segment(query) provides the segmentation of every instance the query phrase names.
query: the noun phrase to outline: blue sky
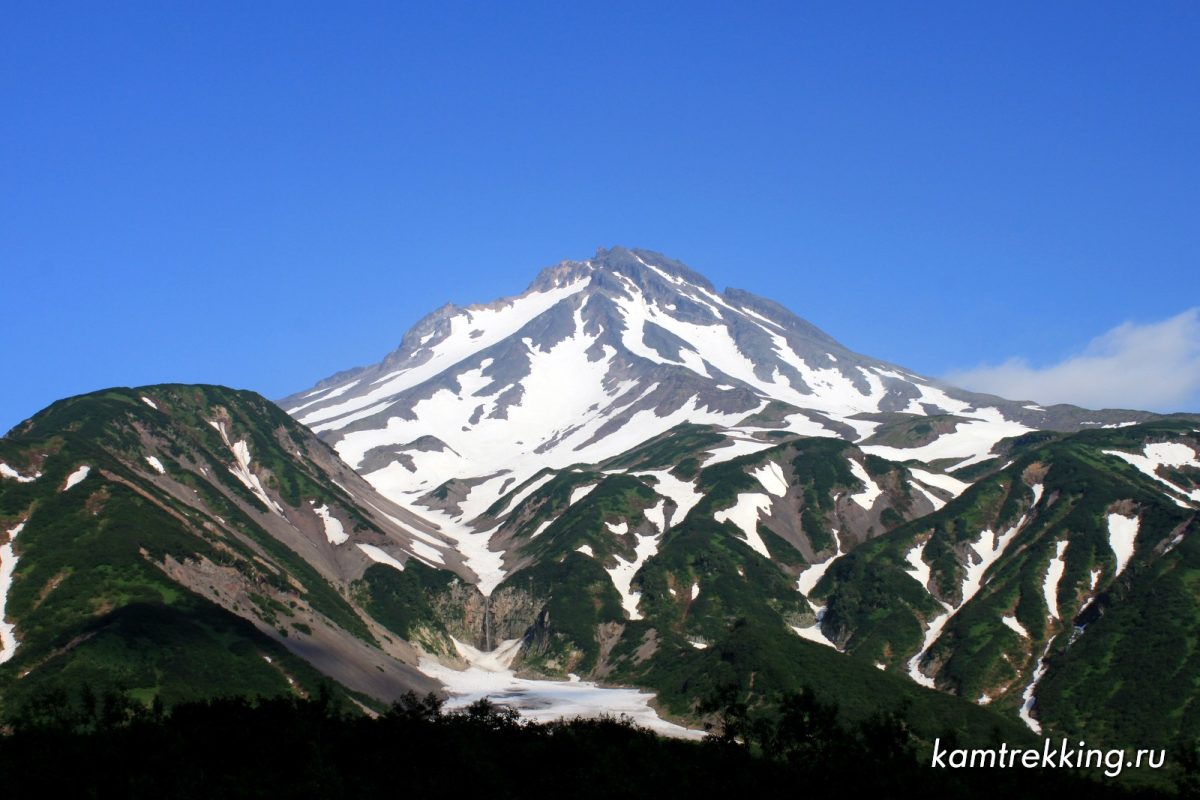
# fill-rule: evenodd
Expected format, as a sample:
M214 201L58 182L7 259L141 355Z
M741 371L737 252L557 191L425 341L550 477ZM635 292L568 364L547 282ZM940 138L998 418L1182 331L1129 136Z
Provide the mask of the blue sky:
M1083 398L1200 410L1200 179L1200 5L1193 3L763 3L750 6L652 3L113 3L5 4L0 40L0 217L0 430L60 397L109 386L171 381L224 383L282 397L340 369L381 359L415 320L444 302L481 302L521 291L541 267L613 244L646 247L685 261L721 286L734 285L778 300L855 349L924 372ZM1176 379L1156 394L1122 394L1121 368L1150 361L1138 386Z

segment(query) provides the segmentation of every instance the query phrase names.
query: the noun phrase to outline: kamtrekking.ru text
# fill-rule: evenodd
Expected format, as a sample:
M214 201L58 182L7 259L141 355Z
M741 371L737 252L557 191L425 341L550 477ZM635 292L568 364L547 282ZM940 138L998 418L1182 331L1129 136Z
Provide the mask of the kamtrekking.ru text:
M1120 749L1087 749L1085 742L1081 741L1073 748L1067 739L1062 739L1059 747L1054 747L1051 740L1045 739L1042 749L1010 748L1003 742L998 748L960 749L949 749L942 747L940 737L935 740L931 767L959 769L968 768L1059 768L1072 769L1103 768L1106 777L1116 777L1126 768L1139 768L1143 766L1158 770L1165 762L1165 750L1147 750L1127 751Z

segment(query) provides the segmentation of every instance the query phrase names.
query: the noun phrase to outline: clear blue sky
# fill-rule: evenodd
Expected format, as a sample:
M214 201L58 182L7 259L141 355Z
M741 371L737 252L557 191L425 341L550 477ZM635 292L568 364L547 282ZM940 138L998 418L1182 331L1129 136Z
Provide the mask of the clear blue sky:
M62 396L109 386L169 381L223 383L281 397L332 372L382 358L415 320L445 301L469 304L521 291L541 267L615 244L650 248L681 259L723 286L734 285L778 300L859 351L935 376L1019 357L1036 367L1066 359L1121 322L1158 323L1200 303L1200 3L722 3L9 3L0 36L0 431Z

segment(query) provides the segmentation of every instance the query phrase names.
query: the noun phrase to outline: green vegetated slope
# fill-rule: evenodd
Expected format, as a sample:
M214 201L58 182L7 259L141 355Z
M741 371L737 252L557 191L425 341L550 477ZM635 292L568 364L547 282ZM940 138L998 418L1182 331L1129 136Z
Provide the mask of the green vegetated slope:
M1047 731L1085 735L1099 741L1148 745L1200 734L1199 692L1196 502L1200 470L1167 466L1151 477L1106 450L1140 455L1148 445L1200 448L1194 423L1163 421L1072 435L1032 433L1003 443L1002 457L954 474L974 482L958 498L917 485L911 470L930 466L889 462L840 439L771 435L766 450L721 460L727 437L709 426L682 425L602 464L543 471L497 500L484 517L506 549L507 577L488 598L441 563L392 547L404 570L369 560L351 543L328 542L314 508L332 508L349 538L391 546L379 497L305 429L258 395L215 387L164 386L103 392L62 401L0 439L0 461L22 478L0 478L0 532L21 526L6 618L15 622L20 647L0 669L0 713L17 712L48 692L85 685L167 705L223 694L309 694L325 676L336 675L343 695L387 700L407 681L420 691L435 686L402 661L409 643L452 657L451 637L482 649L520 638L519 670L552 677L571 675L654 689L664 710L693 721L711 715L707 700L732 696L757 708L805 685L851 720L898 709L920 738L950 733L964 742L1030 736L1017 714L1044 657L1032 714ZM959 424L954 417L925 421L897 417L879 435L889 442L920 443ZM1118 566L1110 519L1138 521L1133 557ZM799 578L817 565L828 570L807 597L797 589ZM808 640L821 611L819 631L841 651ZM909 674L914 668L941 691L922 688ZM68 489L68 478L86 464L89 474ZM937 619L941 634L926 643L928 625ZM243 450L253 463L237 477Z
M518 666L557 677L568 673L655 689L665 710L691 720L705 715L704 701L733 687L752 704L770 703L782 693L809 684L821 698L837 701L844 714L859 720L882 709L903 708L914 728L931 737L947 730L979 742L999 729L1018 738L1030 735L1019 722L874 668L872 664L800 638L792 627L813 625L814 610L796 587L796 576L811 564L826 560L838 550L837 529L844 549L874 538L914 517L916 503L906 467L861 453L854 445L835 439L791 439L766 450L700 468L708 449L724 441L701 426L685 425L603 465L604 470L564 470L528 493L529 484L511 490L526 494L511 510L503 498L490 513L507 512L519 551L532 559L508 577L496 593L520 589L532 599L536 612ZM761 495L770 507L755 531L767 554L750 544L744 531L720 513L736 507L742 494ZM627 613L610 571L635 560L638 546L657 536L654 554L639 565L630 589L638 594L635 615ZM851 467L853 459L882 490L870 513L848 498L866 488ZM694 504L684 518L660 472L691 484ZM775 481L755 477L774 471L788 486L783 494ZM665 518L672 525L664 535L658 529Z
M1157 422L1114 430L1091 431L1065 436L1033 435L1011 443L1010 464L978 481L940 511L912 521L838 559L813 592L828 605L827 626L848 652L902 673L922 646L928 622L951 611L953 615L917 664L941 689L1012 714L1019 708L1044 655L1046 674L1036 685L1034 715L1046 731L1085 735L1111 742L1167 743L1200 733L1196 706L1200 677L1195 631L1200 607L1196 507L1176 491L1106 451L1142 454L1148 444L1176 443L1200 450L1200 438L1190 423ZM1119 571L1110 526L1111 516L1138 521L1133 556ZM969 567L994 558L973 596L962 605ZM1194 468L1160 471L1182 489L1194 487ZM918 579L918 561L930 570L927 586ZM1002 556L995 548L1007 538Z
M20 530L13 544L18 559L5 611L20 641L11 659L0 666L0 703L6 715L46 692L73 691L85 683L98 693L114 689L147 703L157 699L168 705L227 694L264 695L312 692L325 677L291 650L328 648L330 631L377 652L378 643L367 622L328 571L306 551L319 548L289 521L312 515L311 506L338 507L348 531L373 531L362 511L315 460L333 457L327 447L270 402L255 394L208 386L157 386L136 390L116 389L59 401L0 439L0 460L24 479L0 478L0 531ZM247 447L262 494L236 477L231 442ZM294 538L280 540L281 529Z

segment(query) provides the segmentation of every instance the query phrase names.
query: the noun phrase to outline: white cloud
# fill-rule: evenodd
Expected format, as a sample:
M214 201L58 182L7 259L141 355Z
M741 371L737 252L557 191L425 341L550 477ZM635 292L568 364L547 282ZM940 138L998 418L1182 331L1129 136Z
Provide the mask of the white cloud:
M1013 358L997 366L986 365L946 375L945 380L961 387L1013 399L1032 399L1042 404L1069 403L1092 408L1124 408L1160 411L1200 411L1200 308L1193 308L1163 321L1143 325L1127 322L1092 340L1083 351L1056 364L1034 368L1023 358Z

